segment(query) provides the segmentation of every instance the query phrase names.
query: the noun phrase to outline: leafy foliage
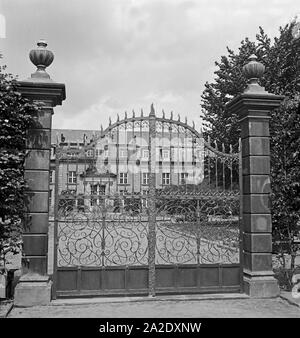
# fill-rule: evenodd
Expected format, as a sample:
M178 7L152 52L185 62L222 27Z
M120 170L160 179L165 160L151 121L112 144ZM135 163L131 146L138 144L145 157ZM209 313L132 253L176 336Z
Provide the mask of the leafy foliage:
M38 108L23 98L17 90L15 81L11 74L6 73L6 67L1 65L0 68L0 123L1 127L0 138L0 265L8 252L18 253L22 244L21 235L24 225L24 218L26 207L26 203L25 192L27 187L24 177L24 169L26 138L26 130L34 125L36 120L35 118Z
M227 48L228 56L222 56L220 62L216 62L217 69L215 73L216 77L214 83L205 83L205 89L202 95L202 105L204 118L206 125L205 134L222 143L235 145L236 151L240 132L238 120L238 116L229 113L225 108L225 104L233 97L239 94L244 90L246 82L242 72L242 66L246 63L249 56L254 53L262 63L267 67L261 83L269 92L281 95L286 97L279 109L272 112L270 124L271 148L272 219L273 223L273 236L274 246L283 259L287 253L292 258L290 268L294 268L294 261L298 246L295 239L299 233L300 211L300 170L299 166L300 132L300 38L294 38L292 32L295 22L279 28L279 36L272 41L265 33L261 27L255 41L243 40L237 54Z

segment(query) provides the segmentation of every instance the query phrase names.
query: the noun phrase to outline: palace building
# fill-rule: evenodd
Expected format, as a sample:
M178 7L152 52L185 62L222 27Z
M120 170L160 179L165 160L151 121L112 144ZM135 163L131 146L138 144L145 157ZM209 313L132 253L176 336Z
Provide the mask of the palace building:
M57 188L59 195L69 193L97 196L119 194L147 194L149 187L149 129L140 124L138 128L133 124L128 125L115 131L103 133L103 130L87 130L53 129L51 136L52 149L51 154L50 189L50 210L54 209L55 183L55 174L59 175ZM156 132L155 143L155 155L156 189L163 189L167 186L193 184L200 181L203 174L203 139L192 139L186 134L163 126Z

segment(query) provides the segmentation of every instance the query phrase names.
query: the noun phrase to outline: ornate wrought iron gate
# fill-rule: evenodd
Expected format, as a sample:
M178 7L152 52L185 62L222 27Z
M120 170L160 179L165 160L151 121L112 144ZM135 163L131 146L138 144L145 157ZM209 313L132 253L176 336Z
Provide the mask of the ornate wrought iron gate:
M239 170L239 156L230 149L226 154L224 144L221 152L207 140L185 121L156 116L152 107L150 115L125 117L101 131L89 142L75 148L58 145L56 149L55 193L55 219L54 296L103 295L118 294L122 295L140 294L210 292L237 292L241 290L239 217L240 213Z

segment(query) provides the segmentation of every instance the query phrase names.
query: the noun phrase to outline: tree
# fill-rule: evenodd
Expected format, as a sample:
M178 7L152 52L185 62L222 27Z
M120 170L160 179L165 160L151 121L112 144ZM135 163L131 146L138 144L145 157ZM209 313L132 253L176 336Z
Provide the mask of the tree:
M6 67L0 64L0 123L1 127L0 136L0 265L5 263L5 257L8 252L16 253L20 251L22 244L21 235L24 228L24 219L26 208L26 196L25 192L28 188L24 176L24 169L26 138L26 130L37 123L35 117L39 108L20 96L22 95L17 91L17 85L15 80L11 74L6 73Z
M202 95L202 111L204 115L204 119L205 135L210 135L211 138L221 144L232 145L235 152L238 150L238 142L240 130L237 115L228 113L225 108L226 103L239 94L246 88L246 80L242 73L242 68L249 56L255 52L256 48L255 44L247 38L241 42L238 54L235 54L234 51L227 47L228 56L222 56L220 62L215 62L215 64L218 68L215 72L216 77L214 83L205 83L205 89Z
M225 105L230 99L243 91L246 85L245 79L242 73L242 68L251 54L255 53L258 58L266 67L265 73L260 83L270 92L286 96L280 108L271 113L270 125L272 205L273 239L276 248L285 265L285 253L291 257L291 269L293 270L298 247L294 239L299 235L300 212L300 171L299 167L300 129L300 38L295 38L292 33L297 22L293 22L279 29L279 36L272 41L265 33L261 27L255 41L243 40L237 54L227 48L228 56L222 56L220 62L216 62L216 78L214 82L205 84L205 89L202 95L202 104L204 119L206 123L205 134L210 136L219 143L233 144L236 151L240 132L239 127L238 116L231 114L225 109Z

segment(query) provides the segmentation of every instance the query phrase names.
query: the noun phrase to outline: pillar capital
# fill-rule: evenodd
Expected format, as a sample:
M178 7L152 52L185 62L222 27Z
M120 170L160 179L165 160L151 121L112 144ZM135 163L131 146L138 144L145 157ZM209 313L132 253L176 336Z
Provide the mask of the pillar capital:
M17 88L20 93L25 97L33 101L38 101L48 103L53 107L57 105L61 105L63 100L65 100L66 96L65 91L65 85L61 83L51 82L31 81L31 79L26 80L17 82Z
M279 95L271 94L267 92L262 93L258 93L244 92L236 97L226 104L226 109L232 113L238 113L240 120L244 119L246 117L268 117L270 112L274 109L278 108L285 96Z

